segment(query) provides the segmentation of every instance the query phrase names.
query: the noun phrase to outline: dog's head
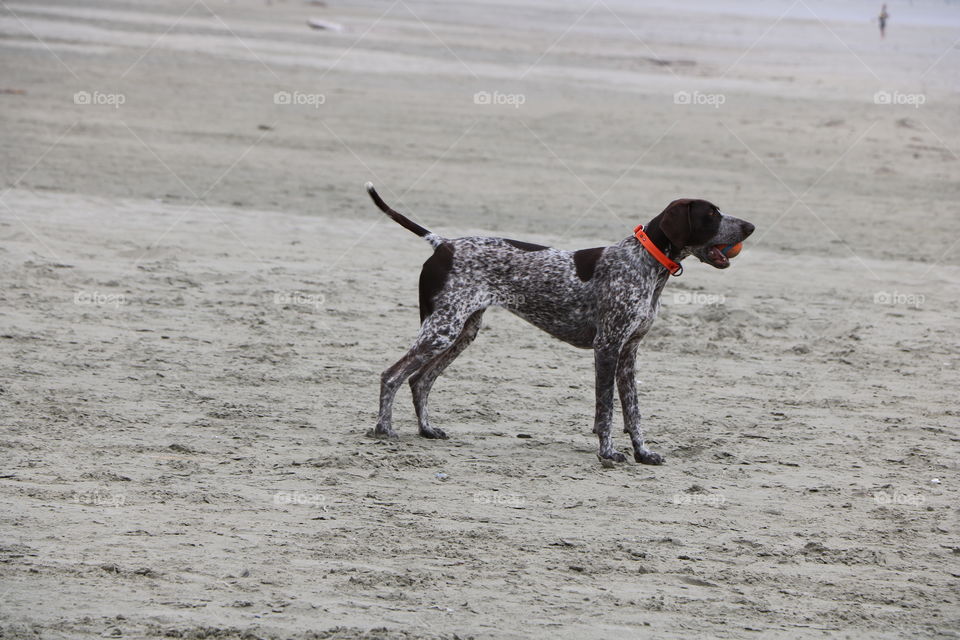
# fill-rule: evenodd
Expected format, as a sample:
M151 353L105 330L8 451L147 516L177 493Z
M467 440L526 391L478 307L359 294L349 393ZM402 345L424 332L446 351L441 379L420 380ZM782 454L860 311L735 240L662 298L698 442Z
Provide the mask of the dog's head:
M706 200L694 199L681 199L671 202L656 220L659 229L670 243L674 253L680 258L693 254L701 261L720 269L727 268L730 264L728 257L721 251L722 247L742 242L754 231L754 225L746 221L721 213L718 207Z

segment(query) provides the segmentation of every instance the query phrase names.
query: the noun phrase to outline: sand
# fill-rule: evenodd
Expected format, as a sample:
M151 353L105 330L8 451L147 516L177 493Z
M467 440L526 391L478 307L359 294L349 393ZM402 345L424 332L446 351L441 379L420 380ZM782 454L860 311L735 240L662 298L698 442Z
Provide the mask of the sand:
M3 638L265 638L960 637L958 322L960 294L956 9L941 3L892 4L888 40L880 41L868 2L734 4L595 2L340 3L98 0L83 4L8 2L0 13L0 139L0 301L2 468L0 483L0 633ZM488 312L479 339L436 385L432 418L452 439L420 440L406 390L396 401L397 442L371 441L380 372L403 353L418 329L416 281L430 247L379 214L361 187L371 179L389 201L441 235L497 234L571 249L615 243L678 196L705 197L758 228L727 272L690 262L664 293L662 314L641 347L640 402L651 447L668 457L663 467L599 465L592 428L592 359L500 310ZM343 31L310 30L307 19L333 22Z

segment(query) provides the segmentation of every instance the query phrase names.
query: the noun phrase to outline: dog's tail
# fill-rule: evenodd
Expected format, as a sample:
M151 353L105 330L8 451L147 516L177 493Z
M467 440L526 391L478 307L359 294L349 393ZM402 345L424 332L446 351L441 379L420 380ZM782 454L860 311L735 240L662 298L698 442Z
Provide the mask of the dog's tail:
M396 211L386 204L376 191L372 182L366 182L365 187L371 198L378 208L403 227L428 241L435 248L444 243L443 238L433 233Z

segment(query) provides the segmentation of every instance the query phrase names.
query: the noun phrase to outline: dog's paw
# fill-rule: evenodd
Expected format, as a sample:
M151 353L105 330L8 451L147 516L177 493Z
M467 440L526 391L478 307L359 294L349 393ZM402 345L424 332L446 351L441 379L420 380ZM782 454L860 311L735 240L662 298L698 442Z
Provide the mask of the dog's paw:
M422 437L430 439L448 439L448 436L442 429L431 427L424 429L420 429L419 434Z
M367 437L379 439L399 439L399 436L397 432L391 429L383 429L379 426L375 428L368 430L366 434Z
M598 457L601 461L608 460L619 463L628 461L627 460L626 456L622 453L616 450L612 450L608 452L599 452Z
M665 457L660 454L647 449L635 450L634 455L635 461L638 463L650 465L660 465L664 463Z

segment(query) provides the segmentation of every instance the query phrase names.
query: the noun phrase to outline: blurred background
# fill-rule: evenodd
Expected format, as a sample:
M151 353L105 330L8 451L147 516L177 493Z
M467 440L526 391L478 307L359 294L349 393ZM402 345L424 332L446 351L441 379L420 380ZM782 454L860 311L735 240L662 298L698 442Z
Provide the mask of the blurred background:
M4 176L13 183L55 142L55 147L17 184L116 197L148 197L178 204L201 194L211 204L339 216L374 215L355 210L364 180L371 179L391 198L454 230L465 225L532 232L548 219L554 232L599 238L626 232L677 196L702 196L757 221L764 246L825 252L842 240L864 256L944 254L955 237L957 136L955 127L960 6L936 0L890 3L887 39L881 39L877 21L882 3L858 1L690 2L336 2L187 0L182 2L6 3L2 16L4 88L25 93L3 95ZM925 233L864 238L862 224L897 225L906 213ZM76 93L99 94L104 105L77 103Z

